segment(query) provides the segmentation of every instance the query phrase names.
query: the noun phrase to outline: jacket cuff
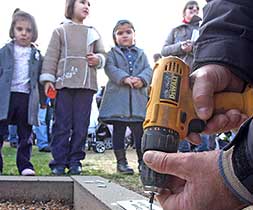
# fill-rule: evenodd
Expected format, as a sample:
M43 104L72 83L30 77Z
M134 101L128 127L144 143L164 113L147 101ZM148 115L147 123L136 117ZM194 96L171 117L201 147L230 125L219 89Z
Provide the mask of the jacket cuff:
M106 60L104 55L99 53L99 54L96 55L99 57L99 63L96 68L98 68L96 69L104 68Z
M42 85L44 85L44 83L48 81L54 83L55 83L56 80L54 75L47 73L43 73L42 75L41 73L39 80Z
M219 169L220 173L223 178L226 185L235 196L243 202L249 205L253 203L253 160L251 152L252 152L253 136L253 129L252 131L253 126L252 119L250 119L242 125L236 136L229 146L224 149L220 154L219 161Z
M240 200L246 204L249 205L253 203L253 197L252 195L243 184L239 181L238 177L236 177L233 166L232 160L232 156L234 149L234 147L233 147L227 151L223 151L220 153L219 162L219 169L220 173L223 178L225 184L232 193Z

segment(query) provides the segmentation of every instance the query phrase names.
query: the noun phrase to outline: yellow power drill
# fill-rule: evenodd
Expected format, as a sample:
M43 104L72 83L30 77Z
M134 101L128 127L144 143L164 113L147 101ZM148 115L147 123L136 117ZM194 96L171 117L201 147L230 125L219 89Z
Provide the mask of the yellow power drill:
M180 59L176 57L170 56L161 59L155 64L153 77L151 85L150 98L147 105L147 109L146 118L144 122L144 133L142 141L142 148L143 152L150 150L154 150L172 153L177 153L179 141L183 139L191 132L203 132L206 123L198 118L195 112L192 99L192 92L190 88L189 71L189 67ZM249 116L253 115L253 90L249 84L243 93L226 92L215 94L214 99L214 113L222 112L222 111L230 109L238 109ZM152 195L157 194L165 187L169 176L164 174L160 174L153 171L144 164L141 175L141 179L144 187L144 191Z

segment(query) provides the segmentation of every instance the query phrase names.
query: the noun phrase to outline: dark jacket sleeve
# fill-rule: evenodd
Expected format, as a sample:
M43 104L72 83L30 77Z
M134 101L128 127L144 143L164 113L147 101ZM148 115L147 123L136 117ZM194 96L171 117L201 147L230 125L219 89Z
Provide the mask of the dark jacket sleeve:
M249 205L253 204L253 154L253 122L251 117L247 122L243 124L235 137L231 143L225 148L223 150L220 154L219 162L219 166L220 174L222 175L224 182L233 194L243 202Z
M253 64L252 60L253 52L253 9L253 0L212 0L204 7L204 17L200 32L200 36L194 48L195 58L193 68L196 69L208 63L216 63L224 65L229 65L233 72L242 79L250 83L253 83Z

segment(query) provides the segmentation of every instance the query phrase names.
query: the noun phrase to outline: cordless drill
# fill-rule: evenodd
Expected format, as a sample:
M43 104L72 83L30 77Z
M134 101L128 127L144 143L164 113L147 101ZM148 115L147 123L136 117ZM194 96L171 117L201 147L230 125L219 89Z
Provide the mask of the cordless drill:
M160 59L158 63L155 64L153 77L151 85L150 98L147 105L147 109L146 118L144 122L144 133L142 141L142 148L143 152L150 150L154 150L172 153L177 153L179 142L187 136L191 132L202 132L205 127L205 122L199 119L195 113L192 98L192 92L190 88L189 72L189 68L181 59L171 56ZM238 109L249 116L253 115L253 89L249 85L243 93L228 92L215 94L214 99L214 113L224 112L224 110L233 109ZM159 194L162 189L165 188L170 177L171 176L154 172L144 164L141 175L141 179L144 187L144 191L152 195Z

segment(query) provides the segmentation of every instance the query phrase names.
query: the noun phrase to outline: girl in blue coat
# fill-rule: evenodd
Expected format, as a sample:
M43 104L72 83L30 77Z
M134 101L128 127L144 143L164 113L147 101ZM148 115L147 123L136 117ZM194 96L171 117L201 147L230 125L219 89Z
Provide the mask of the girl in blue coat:
M133 133L139 164L139 171L141 168L142 159L141 146L141 139L143 132L142 124L145 118L146 108L146 104L148 99L147 88L151 81L152 74L152 70L149 64L146 56L142 50L135 46L135 30L133 24L127 20L119 20L113 30L113 38L116 46L112 48L108 54L107 63L106 61L105 71L109 79L105 90L105 94L102 100L99 117L104 122L113 124L113 134L112 138L114 151L117 161L117 171L126 174L133 174L134 172L132 168L128 165L126 158L126 153L124 147L124 140L126 128L128 125Z
M1 130L7 129L8 124L17 124L17 132L19 137L17 151L16 163L20 174L26 176L35 175L34 167L30 161L32 146L31 134L32 130L32 125L38 125L37 115L38 117L39 99L39 85L38 80L42 63L42 58L39 52L32 43L36 41L38 33L37 32L37 27L34 18L29 14L20 10L16 10L14 13L9 33L12 41L8 43L2 48L0 50L0 88L1 92L0 103L0 124ZM0 152L0 173L2 173L3 165L2 157ZM0 141L0 149L1 149L3 142Z

